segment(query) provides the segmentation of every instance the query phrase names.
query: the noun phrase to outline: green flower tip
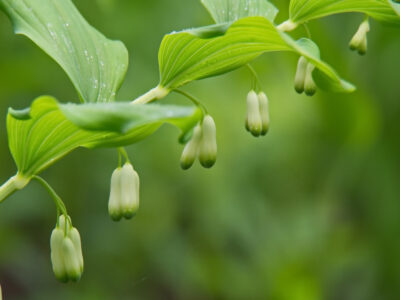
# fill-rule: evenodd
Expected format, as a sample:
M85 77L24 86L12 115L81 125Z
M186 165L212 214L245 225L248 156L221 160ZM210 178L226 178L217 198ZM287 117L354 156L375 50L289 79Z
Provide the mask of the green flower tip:
M111 179L111 185L110 196L108 205L108 209L110 217L115 221L119 221L123 218L130 219L135 216L139 208L139 192L140 182L138 174L130 163L125 163L122 168L117 168L113 173Z

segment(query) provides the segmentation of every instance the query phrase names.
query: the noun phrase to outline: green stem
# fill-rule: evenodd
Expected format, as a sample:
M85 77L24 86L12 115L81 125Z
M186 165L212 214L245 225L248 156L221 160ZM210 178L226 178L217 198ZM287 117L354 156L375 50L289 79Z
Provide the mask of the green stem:
M178 89L174 89L173 92L175 92L184 96L194 103L196 106L200 107L203 112L204 115L208 115L208 111L206 107L197 99L192 95L182 90Z
M253 67L249 64L246 65L248 69L249 69L253 76L255 80L256 84L257 86L258 84L258 86L262 91L262 87L261 82L257 73Z
M152 89L146 93L136 99L131 102L133 104L145 104L149 103L153 101L159 100L165 97L169 94L170 90L167 89L161 86L157 86L157 87Z
M42 178L38 176L33 176L32 178L38 181L48 192L53 199L57 208L58 209L66 216L68 216L67 210L65 205L61 199L56 193L52 187Z
M29 182L31 178L27 178L18 173L16 175L12 177L0 187L0 203L2 202L14 193L15 191L23 189Z
M299 25L295 23L290 20L287 20L276 27L278 30L286 32L289 32L297 28L298 26Z
M307 24L305 23L304 22L303 26L309 39L311 39L312 38L310 29L309 28Z
M130 163L130 160L126 150L124 149L126 148L120 147L119 146L118 150L120 158L119 161L119 166L123 165L122 164L121 159L121 155L125 158L126 162L126 163Z

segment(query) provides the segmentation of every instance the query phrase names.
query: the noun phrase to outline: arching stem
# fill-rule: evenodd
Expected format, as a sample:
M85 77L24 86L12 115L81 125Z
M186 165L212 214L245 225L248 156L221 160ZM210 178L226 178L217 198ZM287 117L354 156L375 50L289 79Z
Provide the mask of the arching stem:
M173 91L186 97L187 98L202 110L203 114L206 115L208 114L208 111L206 107L196 98L192 95L182 90L178 89L174 89Z
M56 193L52 187L42 178L38 176L33 176L32 178L36 180L45 188L52 198L58 210L59 210L66 216L68 216L67 210L65 205L61 199Z

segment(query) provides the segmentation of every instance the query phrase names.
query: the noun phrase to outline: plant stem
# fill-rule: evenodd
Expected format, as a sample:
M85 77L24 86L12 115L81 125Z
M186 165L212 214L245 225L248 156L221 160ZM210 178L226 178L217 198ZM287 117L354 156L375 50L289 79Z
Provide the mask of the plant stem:
M257 73L253 67L249 64L248 64L246 65L249 70L252 74L255 80L255 83L256 87L258 86L262 91L262 87L261 82Z
M144 104L149 103L153 101L159 100L165 97L169 94L170 90L167 89L161 86L157 86L157 87L152 89L146 93L136 99L131 102L131 104Z
M298 24L295 23L290 20L288 20L284 22L277 26L277 29L281 31L288 32L289 32L297 28Z
M37 180L48 192L53 199L57 208L58 209L66 216L68 215L65 204L63 202L60 197L59 197L51 186L42 178L38 176L33 176L33 179Z
M130 163L130 160L128 154L125 149L126 148L120 147L119 146L118 150L120 158L119 161L119 166L123 165L122 164L121 159L121 155L125 158L125 162L128 163Z
M1 203L16 191L22 189L29 183L30 179L30 178L25 177L18 173L16 175L12 177L0 187L0 203Z
M182 90L178 89L174 89L173 92L175 92L184 96L187 98L197 106L200 107L203 113L203 115L208 115L208 111L206 107L197 99L192 95Z

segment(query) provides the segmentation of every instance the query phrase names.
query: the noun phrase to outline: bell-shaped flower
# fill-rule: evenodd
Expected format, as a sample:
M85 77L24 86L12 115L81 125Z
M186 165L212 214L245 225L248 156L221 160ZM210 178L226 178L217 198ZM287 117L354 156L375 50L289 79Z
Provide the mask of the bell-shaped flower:
M264 92L260 92L258 95L259 107L262 122L262 126L261 135L265 135L268 133L270 124L269 104L268 98Z
M200 125L197 125L194 129L192 138L191 139L185 146L181 156L180 163L182 169L186 170L190 168L193 164L198 154L200 144L202 136L202 129Z
M77 281L80 279L83 272L84 266L81 244L81 239L78 230L73 227L69 217L66 219L64 215L59 217L59 221L52 233L50 238L51 256L53 271L57 279L62 282Z
M367 51L367 34L370 30L369 20L365 19L361 24L358 29L356 33L351 40L349 46L351 50L356 50L361 55L365 55Z
M315 68L313 64L309 63L308 63L307 67L305 80L304 85L304 90L305 94L309 96L313 96L316 92L316 90L317 88L312 76L312 73L314 69Z
M216 128L215 122L211 116L207 115L204 119L202 125L202 133L199 151L199 160L202 166L206 168L211 168L215 164L217 156Z
M303 56L302 55L299 59L296 72L294 84L295 86L295 90L300 94L304 93L304 89L306 74L308 63L307 59Z
M120 220L123 217L127 219L131 218L135 215L138 210L139 206L139 189L140 183L138 174L130 163L125 163L122 168L118 168L113 172L111 180L111 188L109 201L108 206L109 213L112 219L116 221Z
M258 96L255 91L251 91L248 93L247 100L247 110L246 125L246 129L252 133L252 135L256 136L256 137L260 136L260 135L262 131L262 120L260 112L260 108Z

